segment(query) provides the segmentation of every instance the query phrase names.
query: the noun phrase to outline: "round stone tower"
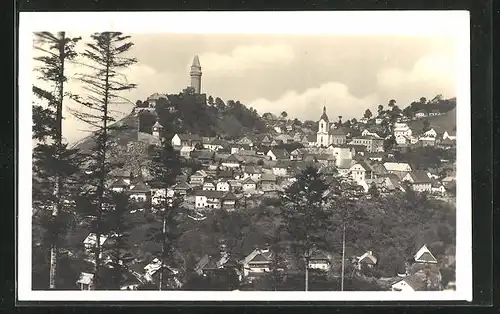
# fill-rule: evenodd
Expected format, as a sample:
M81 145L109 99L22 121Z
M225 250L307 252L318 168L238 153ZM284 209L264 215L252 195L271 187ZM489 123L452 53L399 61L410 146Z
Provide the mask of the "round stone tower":
M191 67L190 75L191 79L191 87L195 89L194 90L196 94L200 94L201 92L201 75L202 77L201 67L198 55L196 55L193 60Z

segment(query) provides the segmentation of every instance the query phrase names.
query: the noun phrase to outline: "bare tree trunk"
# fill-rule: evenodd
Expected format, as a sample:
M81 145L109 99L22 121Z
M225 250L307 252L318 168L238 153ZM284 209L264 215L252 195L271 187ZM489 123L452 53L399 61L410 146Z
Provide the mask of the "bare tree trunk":
M342 264L341 281L341 291L344 291L344 279L345 261L345 224L344 222L343 231L343 237L342 254Z
M59 69L58 94L58 100L56 110L56 135L55 139L56 143L56 155L58 160L60 160L60 151L62 147L62 115L64 91L64 83L63 79L64 77L65 49L66 43L65 32L61 32L59 40L59 59L60 65ZM56 286L55 282L56 278L58 249L57 244L58 239L56 237L51 245L50 260L49 283L49 289L55 289ZM56 178L54 191L56 202L52 212L53 219L55 220L55 218L61 210L62 204L61 195L62 179L60 175L56 173Z
M307 258L305 258L305 265L306 263L305 268L305 291L308 291L309 287L309 270L308 263L309 259Z

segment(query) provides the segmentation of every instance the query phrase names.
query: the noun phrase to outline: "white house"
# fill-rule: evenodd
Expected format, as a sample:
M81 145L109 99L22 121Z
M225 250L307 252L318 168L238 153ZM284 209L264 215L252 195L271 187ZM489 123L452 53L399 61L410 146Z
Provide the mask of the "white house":
M216 190L216 186L211 182L204 182L203 185L202 190L205 191L214 191Z
M422 263L437 264L437 260L429 250L426 245L423 245L417 252L414 256L414 261L417 263Z
M372 170L364 161L360 161L350 167L349 171L351 174L352 179L358 184L362 184L366 182L366 179L371 179L373 178L372 174Z
M407 163L401 162L385 162L383 165L385 169L388 173L392 173L396 174L401 180L408 173L412 171L412 170L411 166Z
M210 208L211 209L220 209L222 204L222 202L223 192L219 191L199 191L195 196L195 208L200 209Z
M429 177L425 171L414 171L408 173L403 177L402 181L406 181L410 183L411 183L412 189L418 192L431 192L432 185L432 181Z
M94 290L94 274L90 273L82 272L81 273L77 282L78 287L79 285L80 290L86 291L87 290Z
M435 128L432 128L422 133L423 136L427 137L431 137L435 138L437 136L437 132L433 129Z
M424 281L420 277L415 275L410 275L412 276L407 276L399 280L393 284L392 283L391 289L392 291L403 292L409 292L422 291L426 290L426 285Z
M240 166L240 162L236 156L234 155L230 155L229 157L222 161L221 165L225 167L233 168L237 168Z
M369 136L377 138L382 138L375 132L371 132L367 129L364 129L361 134L363 136Z
M182 146L180 150L180 156L182 157L189 158L192 151L194 151L195 148L191 146Z
M285 162L281 162L279 161L274 165L272 167L272 171L275 176L279 177L283 177L288 175L288 166Z
M418 111L415 115L415 117L419 118L423 118L428 116L428 114L425 110L422 110Z
M327 271L331 268L330 256L326 254L323 252L314 252L309 259L308 264L308 268L318 270Z
M242 181L242 190L245 192L251 193L255 191L257 186L255 181L254 181L250 178L248 177Z
M140 202L145 202L151 194L151 192L150 187L146 184L142 182L139 182L131 186L131 189L127 192L129 192L129 198L135 201Z
M272 263L272 252L268 249L254 249L243 261L243 273L244 277L253 277L260 274L271 271Z
M412 131L410 127L409 127L407 123L395 123L394 126L394 133L393 131L394 136L403 135L401 136L407 137L411 137L412 135Z
M375 117L375 123L378 125L382 123L383 122L383 118L381 118L377 117L376 119Z
M217 182L216 189L218 191L222 191L227 192L231 190L231 186L229 182L226 180L220 180Z
M261 180L262 172L260 169L253 166L246 166L244 170L243 177L245 179L249 177L254 181L257 182Z
M370 268L374 267L377 263L377 258L374 256L372 251L367 251L362 255L358 257L357 256L357 261L356 265L359 271L360 269L361 271L362 265L365 265Z

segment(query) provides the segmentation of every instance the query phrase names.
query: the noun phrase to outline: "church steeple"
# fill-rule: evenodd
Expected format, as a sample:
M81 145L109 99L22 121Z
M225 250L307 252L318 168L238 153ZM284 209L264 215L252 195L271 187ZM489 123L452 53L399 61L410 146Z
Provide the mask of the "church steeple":
M198 55L195 55L191 67L190 75L191 79L191 87L195 89L194 90L196 94L200 94L201 92L201 75L202 77L201 67Z
M329 122L328 115L327 117L326 110L326 106L324 106L322 116L321 114L320 120L325 120L323 121Z

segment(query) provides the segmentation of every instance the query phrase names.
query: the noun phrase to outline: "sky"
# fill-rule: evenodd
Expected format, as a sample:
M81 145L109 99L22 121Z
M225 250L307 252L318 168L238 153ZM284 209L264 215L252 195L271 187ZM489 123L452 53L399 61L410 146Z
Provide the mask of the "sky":
M440 93L445 97L456 97L456 37L441 35L432 36L377 34L343 34L298 34L182 34L140 33L130 35L134 45L130 52L139 62L124 72L129 82L138 84L137 88L122 95L131 101L117 109L117 118L129 113L135 100L144 100L153 93L178 93L189 84L189 67L195 54L199 55L202 71L202 92L226 100L238 100L247 106L257 109L259 114L270 112L278 114L285 110L291 118L318 120L324 105L331 119L361 117L368 107L374 112L379 104L386 105L391 98L402 108L423 96L429 99ZM89 127L65 113L64 136L68 142L74 142L88 135ZM84 92L76 81L71 79L75 74L83 71L81 66L71 65L67 71L69 82L66 89L79 94ZM83 38L78 45L78 51L82 51L90 39L89 35L77 34ZM67 106L78 109L79 105L67 101Z

